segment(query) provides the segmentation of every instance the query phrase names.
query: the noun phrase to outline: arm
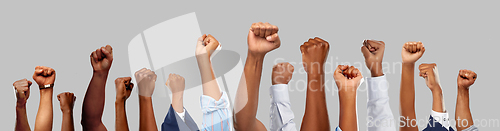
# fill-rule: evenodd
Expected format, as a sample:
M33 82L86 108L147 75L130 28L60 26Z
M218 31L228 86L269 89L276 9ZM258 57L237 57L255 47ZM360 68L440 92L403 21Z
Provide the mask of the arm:
M477 128L472 125L474 125L469 103L469 88L475 81L478 75L474 72L469 70L460 70L457 80L458 91L457 96L457 100L455 113L456 125L457 130L460 131L469 128Z
M267 23L258 22L260 23L254 23L250 29L247 40L248 42L248 53L241 80L240 81L235 100L235 108L233 113L235 113L233 121L234 121L234 128L237 130L248 130L252 131L259 130L266 130L264 126L261 122L256 119L256 115L258 106L258 102L259 88L262 71L264 57L266 53L275 49L279 47L281 43L278 34L278 27Z
M90 82L88 87L83 101L82 112L82 117L81 124L84 130L106 130L106 128L102 122L102 116L104 108L105 102L105 87L109 71L113 60L112 47L108 45L106 47L102 47L91 53L90 57L91 59L91 64L93 68L93 75Z
M118 78L115 80L116 92L115 111L115 117L116 115L115 122L115 129L121 131L128 131L129 129L128 125L126 112L125 107L126 100L128 99L132 91L134 84L129 81L131 81L131 77L121 77L123 78Z
M73 93L68 92L65 92L61 93L57 96L59 101L60 101L60 105L63 116L62 121L62 125L61 130L64 131L74 131L73 111L74 103L76 100L76 98Z
M143 68L135 73L135 76L138 83L139 91L138 89L139 95L140 117L139 130L144 131L158 130L157 127L155 119L153 107L152 103L152 99L151 97L154 91L156 79L157 77L155 73L149 69Z
M211 35L204 35L198 39L196 50L196 56L201 76L203 89L203 94L207 96L209 96L215 99L215 100L219 100L221 96L221 91L218 84L214 74L213 71L212 65L210 60L211 52L215 50L219 44L219 42Z
M357 131L357 118L356 101L357 89L361 83L362 77L361 73L359 70L352 66L343 65L339 65L334 73L334 77L336 84L339 89L339 128L343 130L350 131Z
M373 131L396 131L394 124L394 117L390 108L389 101L387 80L383 73L382 66L382 62L384 54L385 48L385 43L382 41L370 40L366 40L362 43L365 44L360 48L364 56L366 65L371 73L371 77L367 79L368 92L367 113L369 121L367 122L368 130Z
M26 110L26 103L30 93L30 87L32 83L33 82L26 80L28 79L21 79L23 80L19 80L13 83L14 89L15 87L17 101L16 104L16 119L15 130L18 131L29 131L31 130L28 122Z
M289 63L278 63L273 67L272 76L272 85L270 89L271 99L271 107L270 114L271 118L270 125L270 131L296 131L296 125L293 120L294 119L294 115L290 105L290 101L288 91L288 84L292 77L293 72L295 68Z
M423 54L426 51L421 42L408 42L403 46L402 53L402 61L403 59L402 69L400 89L400 131L418 131L417 123L412 123L411 124L412 120L416 120L415 107L415 101L414 78L414 73L415 63Z
M307 73L308 84L307 85L306 106L304 116L302 121L301 130L330 130L327 106L326 103L324 85L325 80L324 77L324 64L328 55L329 49L329 43L324 40L320 38L316 37L317 38L311 39L299 47L302 53L302 57L303 63Z
M40 102L39 107L36 118L35 125L35 130L52 130L53 116L53 109L52 100L53 90L53 86L55 79L55 72L52 68L41 66L37 66L35 69L35 74L34 72L33 78L40 87ZM43 87L47 85L51 85L51 87L47 88Z

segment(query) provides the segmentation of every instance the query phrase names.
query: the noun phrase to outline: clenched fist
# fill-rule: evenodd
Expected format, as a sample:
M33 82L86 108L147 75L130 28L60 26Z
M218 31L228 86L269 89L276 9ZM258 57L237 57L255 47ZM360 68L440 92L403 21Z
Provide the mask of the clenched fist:
M280 41L279 37L277 33L278 31L278 27L274 25L272 25L266 22L267 23L258 22L260 23L253 23L249 31L248 38L247 38L249 53L255 54L258 55L264 55L268 52L280 47Z
M459 73L457 80L457 84L459 89L469 89L469 88L475 81L477 77L477 74L474 72L470 70L467 70L463 69L465 70L460 70Z
M41 66L36 66L35 69L35 73L34 71L33 77L34 81L40 86L38 87L44 87L42 86L54 84L55 80L56 74L55 70L49 67Z
M104 46L106 47L102 47L92 52L90 56L91 64L93 68L94 72L103 73L107 73L109 70L111 66L113 59L112 47L109 45Z
M14 88L16 92L17 102L18 105L23 106L26 104L28 97L29 99L30 91L30 87L32 84L32 82L27 80L28 79L21 79L23 80L19 80L13 83Z
M151 97L154 91L155 85L156 80L157 76L154 72L148 69L144 68L135 73L135 77L138 84L139 90L138 88L139 95L147 97Z
M430 89L432 91L439 90L441 89L440 85L439 80L437 69L437 65L434 63L430 63L432 64L421 64L419 67L420 72L419 75L420 76L424 78L426 82L426 84Z
M116 92L116 100L119 101L126 101L128 99L131 94L132 90L134 86L134 85L131 81L131 77L120 77L115 80Z
M339 88L339 92L346 92L355 93L361 83L361 80L363 77L358 69L353 66L343 65L338 65L334 73L334 78L338 88Z
M329 43L326 41L320 38L317 37L313 39L310 39L302 45L301 44L300 49L302 54L302 58L303 64L308 75L309 74L314 74L318 75L324 73L324 68L323 66L327 58L329 51Z
M425 48L422 42L408 42L404 44L402 51L402 59L403 63L414 63L420 58L421 58L425 51Z
M371 40L365 40L363 43L363 47L362 45L361 50L364 56L366 65L371 72L371 76L374 77L382 76L383 74L382 65L383 55L384 57L385 44L383 41Z
M281 84L288 84L292 77L294 71L294 67L289 63L287 62L283 62L285 63L279 63L275 65L274 65L272 73L272 85Z
M76 96L73 95L75 94L68 92L65 92L58 94L57 97L60 102L60 107L62 112L72 112L74 107L74 104L76 100Z
M212 56L213 51L215 51L219 45L219 43L213 36L209 34L209 35L204 34L203 36L199 37L197 42L196 51L195 53L198 59L200 57L206 58L210 58L211 54Z
M183 92L185 88L185 79L181 76L177 74L169 74L169 78L168 78L166 83L165 83L168 88L169 86L169 90L170 89L172 93Z

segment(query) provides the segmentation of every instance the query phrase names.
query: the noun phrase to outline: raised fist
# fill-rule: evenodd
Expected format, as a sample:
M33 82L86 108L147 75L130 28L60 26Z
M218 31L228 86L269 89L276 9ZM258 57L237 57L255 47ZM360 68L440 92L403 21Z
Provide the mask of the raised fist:
M134 86L134 85L131 81L131 77L120 77L115 80L116 92L116 100L122 100L124 101L128 99L131 94L132 90Z
M426 82L426 84L431 90L432 91L439 89L441 89L440 85L439 80L437 69L437 65L434 63L430 63L432 64L421 64L419 67L420 72L419 75L420 76L424 78Z
M169 74L169 78L168 78L166 83L165 83L168 88L169 86L169 90L170 89L172 93L181 92L183 92L185 88L185 79L181 76L177 74Z
M90 56L91 60L91 64L93 68L94 72L98 72L100 73L104 72L108 72L111 66L113 59L112 47L109 45L104 46L106 47L102 47L92 52Z
M196 53L197 58L202 57L206 58L210 58L211 54L216 50L219 45L219 43L213 36L209 34L208 37L205 33L203 36L199 37L197 43L196 50L195 55Z
M157 76L154 72L148 69L144 68L135 73L135 77L137 81L138 85L138 91L139 95L149 97L151 97L154 91L155 85L156 80Z
M408 42L404 44L402 51L402 57L403 63L414 63L420 58L421 58L425 51L425 48L421 41L417 42Z
M474 72L470 70L467 70L463 69L465 70L460 70L459 73L457 80L457 84L459 89L469 89L469 88L475 81L477 77L477 74Z
M30 92L30 87L32 83L33 82L26 80L28 79L22 79L13 83L14 88L16 92L17 102L19 105L23 105L23 107L26 103L28 98L29 98Z
M247 39L249 52L253 54L264 55L268 52L280 47L280 41L279 37L277 33L278 31L278 27L274 25L272 25L266 22L267 23L258 22L260 23L253 23L249 31L248 37Z
M54 84L55 80L56 74L55 70L49 67L41 66L36 66L35 69L35 73L34 71L33 77L34 81L40 86L38 87L42 87L46 85Z
M279 84L288 84L292 77L294 71L294 67L289 63L287 62L283 62L285 63L279 63L275 65L274 64L272 75L272 85Z
M329 51L329 43L326 41L320 38L317 37L313 39L310 39L302 45L301 44L300 49L302 54L302 58L303 64L307 73L310 74L319 74L323 73L323 66L327 58Z
M376 77L384 75L383 74L382 65L383 55L384 57L385 44L383 41L371 40L364 40L363 45L361 48L361 50L364 56L366 65L371 72L372 77Z
M358 88L361 83L361 80L363 77L361 73L358 69L353 66L343 65L338 65L334 73L334 78L338 88L339 88L339 92L342 91L352 92L352 91L356 92Z
M76 96L73 95L75 94L68 92L65 92L58 94L57 97L60 102L60 107L62 112L72 112L73 110L74 104L76 100Z

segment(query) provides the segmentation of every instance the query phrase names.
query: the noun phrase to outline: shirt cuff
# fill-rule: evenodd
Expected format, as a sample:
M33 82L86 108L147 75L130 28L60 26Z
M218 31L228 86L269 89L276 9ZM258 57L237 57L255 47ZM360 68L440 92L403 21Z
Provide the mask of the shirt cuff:
M277 85L272 85L270 89L270 96L272 100L272 103L276 103L280 102L285 103L290 103L288 89L288 85L286 84L275 84Z
M176 113L182 120L183 121L185 122L185 113L186 111L183 107L183 112L182 113L176 112Z
M388 97L388 87L387 80L385 75L381 75L383 76L375 77L369 77L365 78L367 79L368 99L371 100L377 99L381 98L385 98Z
M434 119L434 120L438 122L444 127L447 129L449 129L450 125L449 124L449 115L447 111L444 112L446 113L442 113L431 110L431 115Z
M200 101L202 112L205 114L216 111L222 109L230 109L229 100L227 94L223 90L221 95L222 95L218 101L213 98L209 96L203 95L200 97Z
M343 131L339 128L341 127L336 127L335 131Z

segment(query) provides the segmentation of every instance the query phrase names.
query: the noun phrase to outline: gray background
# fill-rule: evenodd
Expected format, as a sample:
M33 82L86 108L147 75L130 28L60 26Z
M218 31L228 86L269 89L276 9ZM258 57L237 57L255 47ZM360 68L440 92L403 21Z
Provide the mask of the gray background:
M175 17L192 12L196 13L202 33L210 33L223 43L224 49L239 52L243 61L246 57L246 37L251 23L262 21L277 25L280 29L279 33L283 45L266 56L263 73L257 118L269 127L269 99L270 73L276 59L281 58L285 61L293 62L296 69L293 80L306 80L306 75L302 73L301 57L299 46L310 37L320 36L329 42L331 46L328 62L333 62L333 67L342 62L349 62L361 68L364 76L369 76L360 48L363 39L374 39L386 41L386 49L384 61L390 63L386 71L390 87L391 109L396 117L399 113L398 106L400 74L400 66L396 63L401 61L400 51L403 44L408 41L422 41L427 49L424 55L417 63L428 62L438 62L439 71L447 108L450 114L450 118L454 118L456 97L456 77L460 69L469 69L478 73L478 80L471 88L471 110L475 119L500 119L497 103L499 91L494 74L498 74L496 53L500 28L499 24L497 3L480 1L468 2L447 1L409 2L394 1L390 2L297 2L281 1L215 2L166 1L158 2L68 2L64 1L50 2L0 2L1 22L0 26L1 60L2 74L0 95L2 96L1 126L9 130L14 129L15 119L15 95L12 88L12 82L26 77L32 81L31 77L35 66L42 65L54 68L57 72L56 85L54 89L54 130L60 130L62 117L56 95L64 91L74 92L77 97L74 113L76 130L82 130L80 125L82 100L92 73L88 55L98 47L109 44L114 48L114 59L106 89L106 103L103 120L109 130L114 130L114 104L115 97L114 78L131 75L128 63L127 46L131 39L142 31L156 24ZM415 75L417 118L424 119L429 115L431 108L431 95L423 79ZM305 105L305 92L295 90L304 88L302 84L292 84L290 93L297 127L300 127ZM137 94L135 90L127 103L127 112L130 129L137 130L139 118ZM338 126L338 94L331 90L326 92L331 128ZM38 90L34 84L27 106L29 122L33 130L39 99ZM360 130L366 130L366 91L358 91L358 117ZM167 110L155 107L162 103L161 98L154 98L156 118L159 127ZM327 85L330 89L335 88L332 84L332 69L326 66L327 75L326 80L331 80ZM495 127L481 127L481 131L498 129L499 125L489 125ZM200 99L196 97L184 99Z

